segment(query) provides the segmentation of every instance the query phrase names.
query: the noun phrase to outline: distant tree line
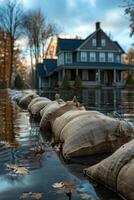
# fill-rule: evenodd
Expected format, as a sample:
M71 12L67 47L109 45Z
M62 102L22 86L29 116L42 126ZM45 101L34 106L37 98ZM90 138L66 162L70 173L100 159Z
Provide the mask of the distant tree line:
M1 50L3 51L3 64L6 60L9 64L9 87L13 86L12 85L13 79L13 75L15 64L15 59L16 43L20 37L27 37L30 51L31 61L31 65L33 74L34 74L34 64L38 63L43 58L44 50L45 45L48 38L52 36L55 32L56 30L55 26L48 22L41 10L25 11L21 0L5 0L0 6L0 32L7 34L8 34L8 39L10 43L8 50L9 50L9 56L7 57L4 53L5 49ZM4 43L7 38L4 35L2 39L1 37L1 42ZM35 82L34 78L36 77L33 75L33 79L33 83Z

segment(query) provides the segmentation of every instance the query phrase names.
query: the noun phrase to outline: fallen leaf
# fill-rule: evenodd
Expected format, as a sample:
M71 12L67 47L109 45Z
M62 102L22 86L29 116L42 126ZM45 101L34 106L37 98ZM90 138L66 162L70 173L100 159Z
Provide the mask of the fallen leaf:
M40 200L42 198L42 194L40 193L33 193L32 198L36 200Z
M25 194L24 192L20 198L22 199L26 199L29 198L30 194L30 192L25 192Z
M54 188L62 188L64 186L64 182L58 182L60 183L55 183L51 186Z
M24 175L28 174L29 172L29 170L27 168L23 167L19 167L16 165L10 164L12 165L6 164L7 169L15 173L15 174Z
M15 173L21 175L25 175L29 173L29 170L27 168L23 167L16 167L14 170Z
M81 194L80 195L81 199L86 200L95 200L92 196L87 193L83 193Z

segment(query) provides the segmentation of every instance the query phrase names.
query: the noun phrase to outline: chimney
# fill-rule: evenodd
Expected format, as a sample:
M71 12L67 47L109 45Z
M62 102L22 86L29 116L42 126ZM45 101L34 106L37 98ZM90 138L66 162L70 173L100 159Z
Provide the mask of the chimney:
M100 27L100 22L96 22L96 29L97 31Z

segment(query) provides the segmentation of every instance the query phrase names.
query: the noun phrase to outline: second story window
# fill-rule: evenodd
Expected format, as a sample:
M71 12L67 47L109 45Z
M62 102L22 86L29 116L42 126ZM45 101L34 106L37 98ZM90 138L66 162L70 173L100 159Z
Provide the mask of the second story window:
M118 54L116 57L116 62L119 63L121 62L121 58Z
M95 48L96 44L96 39L94 37L92 40L92 46L94 46Z
M81 52L81 60L82 62L86 62L87 60L87 52Z
M106 40L105 39L101 39L101 46L104 47L106 46Z
M105 62L105 53L99 53L99 62Z
M108 53L108 62L114 62L114 54L112 53Z
M95 62L96 60L96 53L94 52L90 52L90 60L91 62Z
M72 53L68 52L66 52L65 55L65 59L66 63L72 63Z

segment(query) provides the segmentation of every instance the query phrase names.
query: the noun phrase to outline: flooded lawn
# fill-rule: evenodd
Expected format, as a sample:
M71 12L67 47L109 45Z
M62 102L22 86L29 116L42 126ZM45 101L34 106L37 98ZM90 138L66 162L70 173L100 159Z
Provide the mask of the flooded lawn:
M59 200L79 200L83 199L96 200L120 200L120 197L102 186L92 182L90 180L83 176L82 170L88 166L79 162L75 160L71 163L66 163L51 145L51 139L44 133L42 134L39 129L39 124L29 117L29 113L20 109L12 99L13 91L0 90L0 120L1 124L0 129L0 200L13 200L26 199ZM105 105L112 110L117 110L123 105L125 109L125 114L133 114L134 110L134 93L131 93L130 102L125 95L122 95L122 101L117 101L118 97L115 104L115 99L112 100L113 104L109 104L109 106L101 101L101 95L96 99L100 98L100 105L95 103L91 105L91 99L88 95L81 97L84 104L89 108L96 108L96 105L104 111L109 110L104 108L101 104ZM61 189L56 189L54 183L59 183L62 182L66 182L66 187ZM52 92L45 94L50 98L54 97ZM121 108L119 114L123 114ZM95 99L92 103L99 101ZM134 118L131 118L132 123ZM87 101L88 97L90 101ZM83 163L87 162L83 160ZM92 99L94 99L93 94Z

